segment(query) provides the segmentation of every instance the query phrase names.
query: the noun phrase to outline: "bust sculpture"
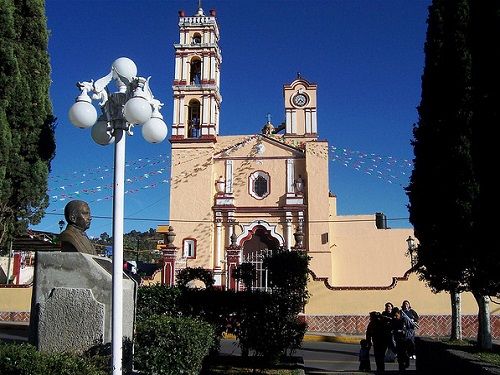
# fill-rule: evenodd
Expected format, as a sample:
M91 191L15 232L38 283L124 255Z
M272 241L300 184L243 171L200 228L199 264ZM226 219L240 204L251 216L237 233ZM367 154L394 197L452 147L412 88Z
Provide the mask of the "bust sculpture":
M65 218L68 224L65 230L60 235L61 251L66 252L80 252L94 255L98 255L93 245L87 236L85 232L90 226L91 220L91 215L89 206L85 201L77 200L73 200L68 202L64 209Z

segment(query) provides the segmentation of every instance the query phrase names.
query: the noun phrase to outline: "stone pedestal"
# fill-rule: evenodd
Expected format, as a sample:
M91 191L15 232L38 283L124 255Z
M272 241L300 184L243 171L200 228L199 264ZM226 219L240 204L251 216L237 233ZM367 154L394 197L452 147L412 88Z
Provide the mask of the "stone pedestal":
M35 262L35 270L31 310L30 333L30 340L39 350L47 352L72 352L81 353L95 345L110 343L112 336L111 328L112 314L112 263L109 259L78 252L37 252ZM137 286L134 280L123 274L123 332L124 338L133 339Z

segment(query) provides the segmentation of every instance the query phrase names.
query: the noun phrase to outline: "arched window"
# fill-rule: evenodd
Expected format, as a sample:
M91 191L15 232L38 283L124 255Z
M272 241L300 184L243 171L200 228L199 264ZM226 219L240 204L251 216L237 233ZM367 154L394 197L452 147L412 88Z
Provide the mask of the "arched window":
M201 35L199 33L195 33L193 36L192 40L192 44L195 45L197 45L201 44Z
M257 199L263 199L270 194L270 177L268 173L263 171L256 171L249 176L249 192L251 196Z
M190 84L193 85L197 85L201 84L201 60L197 58L198 59L193 59L190 64Z
M200 121L200 112L201 112L200 108L201 106L198 100L193 99L189 102L188 111L188 138L198 138L201 136Z

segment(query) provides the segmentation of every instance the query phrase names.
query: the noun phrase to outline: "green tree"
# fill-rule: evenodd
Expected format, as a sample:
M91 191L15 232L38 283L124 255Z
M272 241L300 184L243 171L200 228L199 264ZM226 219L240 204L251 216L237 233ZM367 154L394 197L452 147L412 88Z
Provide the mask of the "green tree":
M482 241L478 234L481 223L479 214L480 186L478 170L481 166L475 133L486 113L494 108L478 105L484 92L479 92L476 74L483 68L473 46L479 41L471 29L474 22L498 22L499 1L486 4L469 0L434 0L429 8L427 37L425 45L425 66L422 81L421 103L418 108L419 120L413 131L414 167L409 185L406 189L409 199L410 220L414 227L419 243L417 248L418 270L434 291L450 291L452 296L464 290L473 292L480 307L479 322L483 321L482 307L488 293L499 293L494 287L484 288L486 279L498 281L499 275L481 271L485 257L498 266L499 255L487 250L479 252L477 248ZM480 325L477 342L484 347L488 347L488 340L482 330L485 325ZM480 8L491 7L492 15L487 19L480 15ZM498 55L498 44L492 43L488 55ZM478 8L471 12L471 4ZM495 42L499 42L497 33ZM497 86L489 89L498 90Z
M0 246L10 238L25 231L28 225L39 223L48 205L47 184L51 161L55 153L55 141L54 134L55 122L49 97L50 75L49 57L47 52L48 34L46 26L45 5L43 0L16 1L10 0L0 0L0 88L0 168Z
M155 229L150 228L148 231L144 232L133 230L124 235L124 256L126 260L135 260L153 263L158 260L159 256L156 252L156 247L157 241Z
M156 253L156 245L157 243L156 232L152 227L147 232L141 232L136 230L132 230L129 232L124 234L123 238L124 244L124 259L128 261L142 261L151 263L155 263L159 258L160 255ZM92 239L95 245L108 246L113 246L113 238L106 232L100 234L99 238Z

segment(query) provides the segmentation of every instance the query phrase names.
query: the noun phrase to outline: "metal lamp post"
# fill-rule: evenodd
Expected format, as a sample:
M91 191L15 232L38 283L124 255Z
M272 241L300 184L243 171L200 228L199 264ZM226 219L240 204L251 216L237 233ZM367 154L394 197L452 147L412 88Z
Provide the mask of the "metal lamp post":
M415 263L413 255L414 252L416 247L415 242L415 240L410 236L406 239L408 252L410 256L411 265L412 267L415 266Z
M94 141L101 145L108 145L115 142L114 163L113 209L113 262L112 285L112 341L113 375L122 374L122 353L123 329L122 325L123 311L122 279L123 267L123 238L124 202L125 146L126 134L132 135L133 125L142 125L142 135L149 143L157 143L164 140L168 131L160 111L163 104L154 98L149 87L149 78L137 77L137 67L133 61L125 57L121 57L114 61L108 74L96 81L84 82L78 82L77 87L82 91L69 111L70 121L78 128L91 128L91 134ZM96 109L92 104L92 99L99 100L102 113L98 118ZM111 81L115 81L118 91L111 93L107 86Z

